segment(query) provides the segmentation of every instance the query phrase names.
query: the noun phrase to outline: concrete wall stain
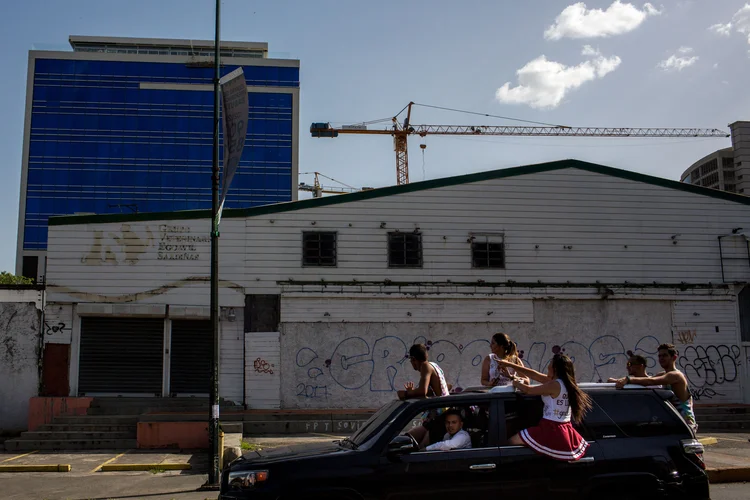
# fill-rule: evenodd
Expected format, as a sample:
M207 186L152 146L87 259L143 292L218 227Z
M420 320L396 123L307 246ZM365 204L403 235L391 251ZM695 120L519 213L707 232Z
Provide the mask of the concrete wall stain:
M48 285L48 289L52 290L56 293L65 294L80 300L88 302L103 303L126 303L135 302L164 294L170 291L181 288L191 284L208 284L211 279L207 276L191 276L168 283L153 289L143 291L129 294L119 295L104 295L88 292L83 292L72 288L51 283ZM220 280L219 286L245 295L245 288L234 282L226 280Z

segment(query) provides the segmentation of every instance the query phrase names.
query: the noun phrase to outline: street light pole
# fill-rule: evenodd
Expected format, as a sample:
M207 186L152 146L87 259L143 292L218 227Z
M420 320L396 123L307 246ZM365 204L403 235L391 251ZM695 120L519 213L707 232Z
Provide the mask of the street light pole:
M220 97L219 93L220 65L220 0L216 0L215 27L214 73L213 146L212 183L211 249L210 254L211 263L210 278L210 320L213 334L211 374L209 428L209 470L208 485L219 486L220 481L219 458L219 396L219 272L218 240L219 236L218 225L219 196L219 121Z

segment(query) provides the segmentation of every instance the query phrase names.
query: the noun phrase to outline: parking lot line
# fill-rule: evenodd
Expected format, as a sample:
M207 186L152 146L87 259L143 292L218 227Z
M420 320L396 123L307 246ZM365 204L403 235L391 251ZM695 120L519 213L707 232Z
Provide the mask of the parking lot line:
M141 471L161 470L165 471L186 470L192 470L192 465L188 463L152 463L150 464L114 464L108 465L104 464L101 466L103 472Z
M13 457L2 461L0 463L4 463L8 462L27 456L38 452L38 450L36 450L30 452Z
M106 461L94 468L91 472L92 473L98 472L103 466L107 465L116 460L127 453L132 450L126 450L125 452L121 453L110 459Z
M719 437L714 439L723 440L737 442L744 442L742 443L749 442L743 439L728 438L724 437Z
M71 468L70 464L58 464L54 465L0 465L0 472L70 472Z

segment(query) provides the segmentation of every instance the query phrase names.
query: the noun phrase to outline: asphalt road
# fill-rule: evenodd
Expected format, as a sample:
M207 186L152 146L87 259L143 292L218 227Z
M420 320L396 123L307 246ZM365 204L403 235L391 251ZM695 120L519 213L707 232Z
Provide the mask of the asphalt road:
M750 498L750 483L729 483L725 484L711 485L711 500L745 500Z
M167 476L144 473L139 475L89 475L85 477L67 477L61 474L4 474L0 479L0 489L3 499L12 500L42 499L87 500L110 500L147 498L157 500L192 500L217 499L217 492L200 492L195 490L205 482L206 475L177 475ZM750 498L750 483L730 483L711 486L711 500L745 500Z
M84 477L66 476L62 474L25 473L21 474L0 474L0 489L2 498L10 500L35 499L62 500L148 499L161 500L201 500L208 499L215 500L218 496L218 492L199 492L195 490L206 481L206 475L178 475L166 476L144 473L137 475L89 475Z

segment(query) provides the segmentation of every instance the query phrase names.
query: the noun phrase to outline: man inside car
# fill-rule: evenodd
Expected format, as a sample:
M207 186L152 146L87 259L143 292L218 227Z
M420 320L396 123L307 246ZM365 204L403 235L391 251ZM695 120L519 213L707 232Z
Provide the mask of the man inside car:
M463 417L459 409L450 409L443 414L446 432L442 441L437 442L426 447L425 451L448 451L458 449L467 449L472 447L471 438L468 432L463 429Z

